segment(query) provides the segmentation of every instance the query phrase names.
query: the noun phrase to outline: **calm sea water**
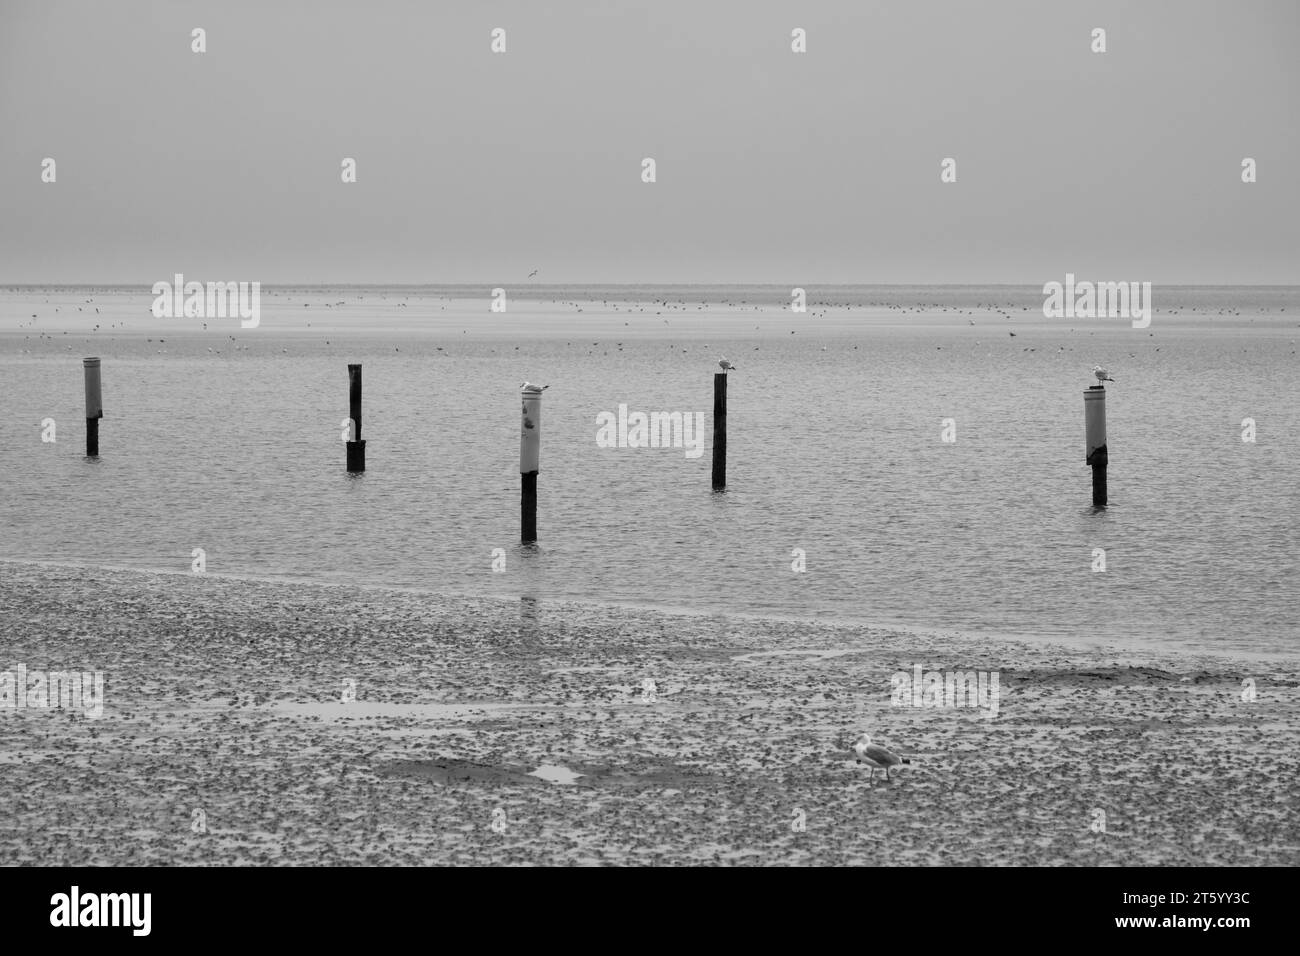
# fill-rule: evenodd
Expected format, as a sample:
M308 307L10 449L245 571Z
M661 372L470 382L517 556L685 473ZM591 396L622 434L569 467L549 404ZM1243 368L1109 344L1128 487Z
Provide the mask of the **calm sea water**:
M142 290L22 289L0 292L0 439L5 450L0 508L0 558L188 571L193 548L204 548L209 573L402 586L449 593L588 600L1118 644L1293 653L1300 649L1300 428L1300 289L1158 289L1152 327L1138 331L1126 319L1045 320L1039 289L942 287L811 290L808 314L789 313L787 288L567 289L512 296L506 314L490 314L488 289L264 289L261 327L244 331L233 319L153 319ZM729 380L728 491L710 491L711 421L700 458L679 449L598 448L596 416L619 409L711 413L713 373L722 354L739 366ZM519 546L519 383L551 383L544 400L538 547ZM1097 362L1109 368L1110 507L1093 510L1084 451L1082 393ZM340 423L348 415L347 362L364 363L367 473L346 475ZM84 459L83 355L102 356L105 411L99 461ZM57 443L41 442L43 419L56 420ZM955 420L956 442L942 441L943 419ZM1242 442L1245 418L1255 420L1256 442ZM805 553L806 572L792 572L795 548ZM1105 549L1105 573L1094 572L1094 549ZM496 548L504 549L505 572L492 570Z

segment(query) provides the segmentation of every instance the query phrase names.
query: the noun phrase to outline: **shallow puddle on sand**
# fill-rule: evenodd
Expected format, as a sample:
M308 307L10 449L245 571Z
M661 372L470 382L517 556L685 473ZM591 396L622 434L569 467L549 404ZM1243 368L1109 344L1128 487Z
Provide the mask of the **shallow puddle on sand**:
M529 776L539 777L550 782L565 785L572 785L576 780L585 775L576 773L561 765L543 764L529 774Z
M783 650L755 652L734 656L729 659L733 662L741 662L768 657L804 657L825 659L863 652L863 648L845 648L843 649L825 649Z
M537 709L537 705L496 702L403 704L357 701L346 703L334 702L279 703L248 709L294 716L315 717L332 721L383 718L438 718L461 717L475 714L526 708Z

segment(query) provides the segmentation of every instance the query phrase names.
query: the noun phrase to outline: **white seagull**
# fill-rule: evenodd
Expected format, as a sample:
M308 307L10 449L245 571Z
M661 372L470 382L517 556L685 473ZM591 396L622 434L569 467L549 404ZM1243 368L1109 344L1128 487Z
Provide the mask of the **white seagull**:
M520 388L523 390L528 390L543 391L549 387L549 385L537 386L528 381L522 382Z
M1099 382L1109 381L1114 382L1115 380L1109 376L1108 370L1098 365L1093 367L1093 373Z
M725 371L735 370L736 367L728 360L724 356L717 364Z
M872 744L870 736L864 733L854 745L853 749L857 754L857 763L867 762L872 768L871 780L874 780L874 772L878 769L883 769L886 774L886 779L891 782L890 769L901 764L911 764L910 759L903 757L881 746Z

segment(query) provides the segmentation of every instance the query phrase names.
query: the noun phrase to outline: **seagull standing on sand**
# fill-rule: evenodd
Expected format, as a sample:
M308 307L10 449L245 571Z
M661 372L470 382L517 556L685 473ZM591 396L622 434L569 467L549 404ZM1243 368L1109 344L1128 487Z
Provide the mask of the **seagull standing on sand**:
M853 749L857 755L857 763L867 762L872 768L871 780L874 780L874 772L878 769L883 769L886 774L886 779L891 782L890 769L901 764L911 764L910 759L903 757L881 746L872 744L870 736L864 733L854 745Z
M719 367L723 369L725 373L736 368L730 361L723 357L718 363Z
M1114 382L1115 380L1109 376L1108 370L1098 365L1093 367L1093 373L1099 382L1109 381Z

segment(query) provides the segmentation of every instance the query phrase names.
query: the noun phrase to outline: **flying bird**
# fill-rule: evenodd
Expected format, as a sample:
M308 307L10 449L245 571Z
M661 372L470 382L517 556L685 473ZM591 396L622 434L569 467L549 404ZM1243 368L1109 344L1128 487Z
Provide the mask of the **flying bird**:
M723 356L718 363L719 367L726 371L735 370L736 367L728 360Z
M1099 382L1109 381L1114 382L1115 380L1109 376L1108 370L1098 365L1093 367L1093 373Z
M882 768L885 772L887 781L893 782L890 776L890 769L901 764L911 764L910 759L903 757L881 746L872 744L870 736L864 733L854 745L853 749L857 754L857 763L867 762L872 768L871 780L873 780L875 771Z
M537 275L539 270L535 269L529 274L528 278L532 278L533 276Z

